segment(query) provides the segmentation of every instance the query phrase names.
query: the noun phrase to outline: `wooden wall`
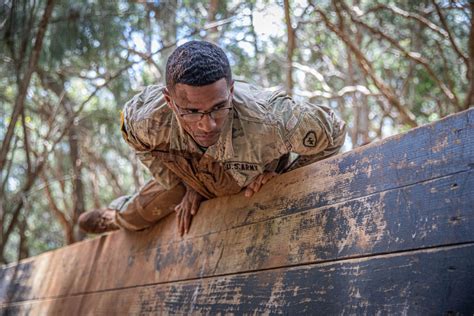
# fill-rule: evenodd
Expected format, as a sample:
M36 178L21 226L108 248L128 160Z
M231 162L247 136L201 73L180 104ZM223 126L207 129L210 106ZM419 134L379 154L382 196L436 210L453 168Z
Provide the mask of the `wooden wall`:
M2 268L0 286L0 310L5 314L58 315L175 314L258 313L313 314L407 314L411 315L450 314L473 315L474 306L474 110L472 109L440 121L285 174L274 179L252 198L246 198L241 194L207 201L202 206L189 234L182 238L177 235L174 217L170 216L151 229L137 233L117 232L56 250Z

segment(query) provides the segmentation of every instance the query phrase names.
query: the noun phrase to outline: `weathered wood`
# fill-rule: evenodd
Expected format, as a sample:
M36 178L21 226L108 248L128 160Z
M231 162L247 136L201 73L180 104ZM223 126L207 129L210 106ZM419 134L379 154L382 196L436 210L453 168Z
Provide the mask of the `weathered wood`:
M150 266L149 272L142 275L143 282L153 282L150 277L155 269L154 282L178 280L256 270L345 258L357 255L375 254L440 245L468 242L474 240L474 232L471 228L474 224L474 197L467 188L474 188L474 170L439 179L399 189L388 191L330 206L310 210L199 237L189 238L179 243L170 243L153 249L151 256L154 260L154 268L150 264L149 253L139 252L133 254L129 264L143 267ZM118 284L126 286L132 285L123 267L116 266L118 270L112 269L114 275L122 275L126 277L115 279L116 284L111 284L109 288L115 288ZM92 275L99 278L104 269L97 269ZM454 217L449 211L454 208L458 210ZM138 282L140 276L135 276L132 283Z
M122 288L140 289L149 284L177 284L198 278L208 278L252 271L305 265L357 257L473 242L474 200L473 190L474 144L473 125L474 109L429 125L283 175L273 180L250 200L240 195L215 199L204 203L194 221L190 234L184 238L178 237L173 216L168 217L152 229L137 233L120 232L101 237L25 260L19 264L4 268L0 272L0 303L4 304L39 299L64 297L85 300L86 294L101 291Z
M368 315L383 314L428 315L471 315L474 310L474 243L463 245L429 249L309 265L298 267L277 269L233 275L146 286L138 288L134 287L47 300L29 301L2 308L5 314L60 315L71 314L75 315L96 314L106 315L127 314L133 315L176 314L202 314L231 313L261 314L280 313L296 315L302 314L321 315L360 314Z
M45 268L62 267L58 271L46 272L51 282L41 282L41 286L55 286L37 289L30 292L43 296L32 296L24 287L9 293L2 299L12 301L94 291L127 286L132 286L247 271L310 263L362 255L382 253L440 245L461 243L474 240L474 196L468 188L474 188L473 170L409 186L380 193L330 206L314 209L207 235L187 238L178 243L168 243L143 251L134 252L127 249L111 254L105 239L95 251L90 251L89 265L81 266L83 259L66 256L61 257L51 256ZM20 286L27 284L27 273L31 273L31 264L22 267L23 271L15 271L16 266L3 275L4 284L15 278L11 274L18 273L16 280ZM456 210L455 215L449 210ZM116 276L110 279L107 275Z

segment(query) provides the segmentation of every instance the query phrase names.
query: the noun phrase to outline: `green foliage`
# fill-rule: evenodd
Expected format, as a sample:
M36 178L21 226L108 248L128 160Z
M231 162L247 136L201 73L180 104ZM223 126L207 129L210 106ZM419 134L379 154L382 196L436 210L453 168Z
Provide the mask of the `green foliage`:
M106 205L120 194L132 194L148 175L138 164L133 154L121 138L120 125L120 110L130 98L146 85L163 83L166 58L177 43L192 39L215 39L228 53L235 77L268 87L285 87L287 49L283 3L264 0L240 1L219 1L215 19L223 22L215 30L208 27L209 1L176 0L147 2L70 0L60 0L55 5L43 44L39 62L28 91L25 111L30 159L34 165L42 153L52 146L66 127L66 132L49 156L43 180L38 178L26 197L21 216L28 218L26 235L30 254L34 255L64 245L64 233L45 195L45 185L50 188L56 205L69 219L73 219L74 167L78 162L71 162L71 136L67 132L74 128L79 145L79 156L86 209ZM359 110L364 105L368 110L369 125L365 128L372 141L410 128L401 120L399 112L380 91L375 80L365 72L356 56L335 32L330 31L318 10L324 13L330 22L341 29L367 59L374 75L394 93L402 105L415 115L418 124L424 124L460 110L460 106L443 93L439 82L444 83L461 103L466 98L469 83L466 77L467 67L447 38L418 20L395 13L390 6L428 20L439 28L443 26L431 1L380 1L364 0L330 1L313 1L312 7L305 1L290 1L297 46L292 60L323 75L324 82L313 73L294 67L295 99L312 94L311 101L334 107L347 121L353 135L357 133ZM45 7L44 2L23 0L0 3L0 86L0 139L4 139L19 87L19 83L28 64L39 22ZM16 197L27 179L28 167L21 119L15 129L15 144L8 156L11 167L1 202L5 214L4 227L10 222ZM456 45L467 56L471 14L467 9L468 0L454 2L438 1ZM17 226L9 239L4 255L7 261L16 260L20 232ZM405 55L407 51L423 59L430 69ZM368 26L381 31L382 35L352 21L351 14ZM354 146L364 143L356 135L348 143ZM345 89L356 86L361 90L338 95ZM381 36L388 35L399 47ZM346 3L349 10L344 8L340 3Z

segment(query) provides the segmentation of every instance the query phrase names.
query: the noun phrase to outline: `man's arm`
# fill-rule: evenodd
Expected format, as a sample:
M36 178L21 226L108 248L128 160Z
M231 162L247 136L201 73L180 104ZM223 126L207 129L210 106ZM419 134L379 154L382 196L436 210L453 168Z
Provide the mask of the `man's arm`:
M283 94L278 94L273 96L269 101L273 110L274 114L278 118L280 129L280 134L286 146L289 153L298 154L299 158L288 165L283 167L279 172L286 172L309 164L328 157L337 153L343 145L346 134L346 127L344 121L337 117L333 111L327 107L319 106L308 103L297 103L291 98ZM261 187L271 179L277 175L277 172L271 171L266 171L254 179L245 189L245 196L250 197L254 194L259 191Z
M126 104L122 116L121 129L123 137L127 143L134 151L137 157L141 162L150 172L157 182L165 189L170 190L183 180L174 174L162 161L152 154L152 148L151 143L157 140L162 140L166 139L166 132L161 135L150 135L148 123L146 120L138 120L135 118L134 111L148 101L146 89ZM186 192L181 201L174 209L177 214L178 232L182 235L189 230L192 216L196 214L201 202L205 199L198 193L192 189L183 182L186 188ZM155 95L160 92L156 89L150 89Z
M315 105L307 102L299 103L295 102L291 98L286 97L273 99L274 106L274 111L278 111L281 113L280 128L281 134L289 152L296 154L300 157L282 171L286 172L301 167L337 154L344 143L346 135L346 125L344 121L337 117L333 110L327 107Z
M178 233L182 236L188 232L192 221L192 217L196 215L202 201L206 200L206 198L202 196L179 178L160 161L149 152L137 152L136 155L140 160L149 170L158 183L167 189L170 189L182 181L186 188L186 192L181 201L175 208L177 220Z

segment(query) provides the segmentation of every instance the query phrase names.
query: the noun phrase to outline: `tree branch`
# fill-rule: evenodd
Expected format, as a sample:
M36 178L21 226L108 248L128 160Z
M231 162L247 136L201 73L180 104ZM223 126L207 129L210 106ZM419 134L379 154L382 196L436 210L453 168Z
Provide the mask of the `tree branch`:
M312 4L308 4L305 8L302 13L298 18L299 22L298 20L296 27L293 29L298 30L301 26L301 25L305 24L303 19L306 14L307 16L309 8L313 8Z
M27 129L25 115L24 107L23 110L21 114L22 123L23 133L23 137L25 153L26 158L27 162L27 172L28 174L32 172L32 168L30 155L29 142Z
M341 98L348 94L355 93L361 93L362 95L379 97L382 94L372 92L366 87L362 85L356 85L352 86L346 86L341 89L336 93L331 93L324 91L312 91L314 92L306 91L301 91L296 94L303 96L307 98L321 97L325 99L334 99Z
M470 78L469 88L469 92L467 94L464 104L464 108L467 109L471 106L474 106L474 2L472 1L470 2L471 18L471 23L469 41L469 57L470 67L468 68L470 72L469 78Z
M27 90L29 86L32 75L37 65L42 48L43 40L54 5L54 0L48 0L45 10L39 25L39 29L36 37L34 46L29 59L29 64L25 74L22 79L17 98L15 103L14 108L8 128L4 138L0 152L0 171L3 169L5 160L9 149L15 126L24 106Z
M371 64L365 57L357 46L349 40L349 37L332 23L329 20L325 13L318 9L316 10L321 16L326 26L342 40L350 49L354 54L359 64L366 75L370 77L376 86L387 99L397 110L401 116L401 121L406 124L413 127L417 126L416 122L415 117L411 111L405 106L401 104L397 97L390 87L383 83L382 80L377 77L373 69Z
M470 65L468 57L462 52L461 51L456 43L452 34L445 18L440 8L437 3L433 0L431 1L435 8L439 18L445 30L446 30L447 36L446 36L449 40L451 44L453 49L460 57L466 65L468 71L467 72L468 79L469 79L470 73ZM471 4L472 6L472 2L471 0Z
M7 166L5 176L2 181L2 183L0 189L0 196L2 201L4 200L3 198L4 196L6 184L8 180L10 173L12 165L14 158L14 154L16 150L18 144L19 138L17 137L15 137L15 139L12 152L11 159L7 161Z
M423 66L432 79L437 83L441 90L450 101L459 109L459 101L456 96L437 76L433 70L430 66L428 61L422 57L419 53L406 51L398 42L389 36L385 33L367 24L354 16L352 12L345 4L341 2L341 4L350 17L353 22L365 28L375 35L381 38L386 40L393 46L403 54L406 58L411 60Z
M325 92L332 93L332 90L327 83L323 75L315 69L305 65L303 65L297 62L292 63L295 68L310 74L314 76L319 82L321 82L322 87Z
M52 143L50 147L46 147L40 156L36 161L36 165L32 172L28 176L22 188L19 192L16 197L14 197L10 203L18 203L14 206L12 219L8 226L6 231L3 232L2 238L3 244L6 244L7 240L14 228L18 219L18 217L23 206L25 196L26 196L32 187L36 179L42 172L48 157L52 151L54 151L55 147L62 139L66 133L70 124L65 124L62 132L56 140ZM54 128L50 124L50 127L47 134L49 135Z
M110 176L114 185L112 186L113 188L114 193L118 195L123 195L124 191L119 182L117 175L110 169L105 160L98 156L92 151L86 148L85 147L85 152L89 158L90 159L103 168Z
M385 4L380 4L368 10L359 16L363 16L373 12L381 10L381 9L390 11L400 16L418 21L423 25L442 36L444 38L448 38L448 33L444 30L429 20L422 16L416 13L406 11L399 8L392 4L384 5Z
M60 210L55 202L50 189L50 185L45 175L43 174L40 176L43 181L44 185L44 191L50 207L50 210L57 219L62 227L63 228L66 244L71 244L75 242L73 232L73 226L71 222L61 210Z

